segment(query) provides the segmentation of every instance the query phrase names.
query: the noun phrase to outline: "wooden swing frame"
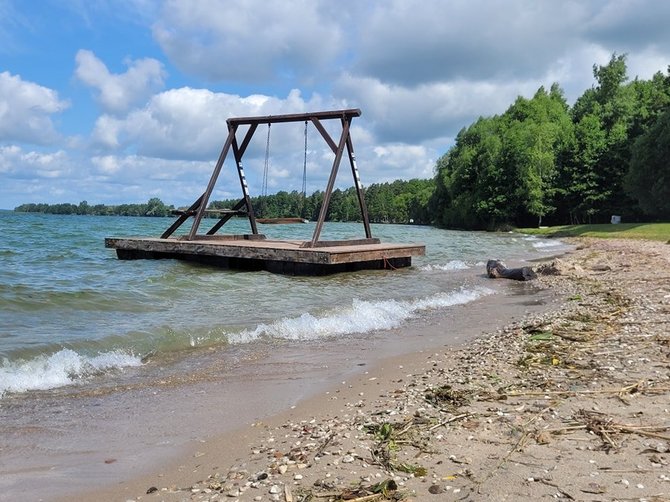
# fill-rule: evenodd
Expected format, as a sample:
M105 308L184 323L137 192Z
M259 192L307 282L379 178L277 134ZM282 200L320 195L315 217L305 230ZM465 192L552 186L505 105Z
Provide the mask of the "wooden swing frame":
M361 115L360 109L347 109L311 113L232 118L227 119L228 135L204 193L185 211L177 211L178 219L161 235L161 239L167 239L192 216L194 219L190 231L179 239L189 241L216 238L215 233L234 216L247 216L250 224L252 235L230 236L252 240L266 238L258 232L257 223L243 168L242 160L248 146L259 125L311 121L335 155L316 226L311 241L304 242L302 247L311 248L324 246L379 243L378 239L372 238L367 208L356 162L351 135L351 123L353 118ZM365 239L342 241L318 241L324 225L337 175L345 150L351 168L365 233ZM215 187L225 161L231 149L233 153L243 197L231 209L219 210L207 209L208 202ZM335 142L321 122L325 120L340 120L342 127L339 141ZM198 235L198 230L206 213L219 215L219 220L203 235ZM240 143L237 135L240 126L249 126Z
M188 209L176 212L179 218L159 237L109 237L105 239L105 247L116 249L117 257L122 260L149 259L177 259L208 264L231 269L252 270L297 275L321 275L362 270L396 269L411 266L412 256L424 256L426 246L418 244L382 243L371 236L369 219L351 140L351 120L362 113L357 108L311 113L227 119L228 135L206 189ZM308 241L287 239L271 240L258 233L257 224L242 164L244 154L259 124L311 121L335 155L319 215L312 238ZM328 241L319 240L328 210L338 170L345 152L350 165L365 231L365 238ZM243 197L230 209L210 210L207 206L226 159L232 149ZM247 216L251 227L252 234L215 234L234 216ZM326 120L339 120L343 129L336 143L321 123ZM197 233L205 213L215 214L219 220L204 234ZM191 217L195 218L190 231L177 237L171 235ZM237 135L241 126L248 126L239 143Z

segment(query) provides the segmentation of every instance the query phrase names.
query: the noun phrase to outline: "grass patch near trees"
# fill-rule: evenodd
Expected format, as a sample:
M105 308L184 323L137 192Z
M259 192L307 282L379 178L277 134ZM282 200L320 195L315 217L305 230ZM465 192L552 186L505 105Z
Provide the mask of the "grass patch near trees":
M527 228L517 229L520 233L548 237L578 237L583 236L603 238L620 238L643 239L668 242L670 243L670 223L622 223L620 224L603 224L571 225L557 226L542 228Z

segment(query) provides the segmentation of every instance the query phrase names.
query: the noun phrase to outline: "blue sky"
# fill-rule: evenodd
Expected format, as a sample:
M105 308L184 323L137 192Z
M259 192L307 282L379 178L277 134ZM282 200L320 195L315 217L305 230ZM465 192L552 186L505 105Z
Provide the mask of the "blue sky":
M606 64L614 52L628 54L629 77L649 78L670 65L670 3L663 0L562 1L536 0L301 0L173 0L161 2L146 0L0 0L0 208L11 208L26 202L142 203L154 196L174 205L189 205L202 193L226 135L225 120L232 116L265 115L360 107L364 115L353 123L353 140L363 184L432 176L436 160L449 149L457 132L479 116L502 113L518 95L531 96L540 86L559 82L570 103L593 83L592 64ZM272 128L268 191L301 190L303 151L301 123ZM308 192L324 188L333 156L312 129L308 139ZM265 131L260 131L244 159L252 195L261 192ZM232 163L227 163L212 198L238 198L240 191ZM352 185L345 169L337 179L341 187Z

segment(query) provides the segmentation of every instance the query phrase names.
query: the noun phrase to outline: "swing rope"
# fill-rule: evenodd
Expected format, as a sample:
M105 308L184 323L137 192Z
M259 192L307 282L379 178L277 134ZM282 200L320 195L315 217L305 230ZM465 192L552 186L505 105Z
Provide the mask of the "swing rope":
M271 125L269 122L268 127L266 141L263 177L261 191L261 200L258 209L259 215L264 216L267 202L266 200L268 193L268 184L270 160L270 147ZM299 207L300 218L279 218L279 220L302 220L302 215L305 203L306 195L307 173L308 133L308 121L305 119L304 128L304 146L303 171L301 201ZM277 218L263 218L269 221L263 221L263 223L272 222L269 220L277 220Z
M268 186L269 157L270 151L270 137L271 125L272 124L268 123L268 128L267 133L265 153L264 166L263 178L262 185L261 194L263 197L267 196Z
M304 199L306 196L307 171L307 166L308 132L308 122L309 121L305 120L304 129L304 159L303 168L302 191L302 198Z

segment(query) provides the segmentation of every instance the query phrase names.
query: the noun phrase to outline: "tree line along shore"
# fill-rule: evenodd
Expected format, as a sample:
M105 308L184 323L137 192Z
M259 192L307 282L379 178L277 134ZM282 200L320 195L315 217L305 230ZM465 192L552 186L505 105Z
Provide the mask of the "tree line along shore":
M405 223L430 224L427 202L434 190L434 180L415 180L408 181L398 180L391 183L377 183L369 185L365 191L366 203L370 220L376 223ZM22 204L14 209L19 212L32 212L58 214L138 216L154 216L161 217L170 216L175 209L174 205L167 205L158 198L152 198L147 203L137 204L105 205L89 205L86 200L78 204ZM310 220L317 220L323 200L324 192L318 191L306 196L296 191L289 192L281 191L271 195L252 197L252 203L256 217L269 218L299 217ZM354 186L345 190L335 189L331 195L327 220L332 221L356 221L361 219L359 205ZM209 209L231 209L239 200L210 201Z
M650 222L670 219L670 66L665 73L659 71L648 80L628 79L625 55L613 54L607 65L593 67L595 84L569 105L559 84L554 83L548 91L541 86L531 99L519 96L503 114L480 118L459 132L452 147L436 163L434 179L371 183L364 192L371 222L429 224L448 228L493 230L506 228L608 222L614 214L626 221ZM89 205L85 200L78 204L22 204L15 211L66 214L149 216L169 216L175 208L153 197L146 204ZM275 194L252 198L256 216L266 218L295 217L317 219L323 199L323 191L308 194L280 191ZM333 192L327 217L331 221L349 221L361 219L354 187ZM211 209L231 208L238 200L223 200L210 202Z

